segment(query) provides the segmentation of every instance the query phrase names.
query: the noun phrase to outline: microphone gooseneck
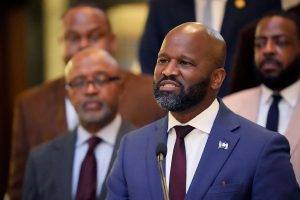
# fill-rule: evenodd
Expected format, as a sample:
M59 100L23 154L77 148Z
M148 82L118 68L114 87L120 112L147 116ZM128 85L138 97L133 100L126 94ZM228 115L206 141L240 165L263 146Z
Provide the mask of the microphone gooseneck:
M167 152L167 148L166 144L162 143L159 143L156 148L156 154L158 166L161 180L161 184L163 193L164 200L169 200L169 196L168 189L166 183L166 179L164 173L163 166L163 162L166 156Z
M167 152L167 148L166 144L162 143L159 143L156 148L156 154L158 161L160 161L164 160L164 159L166 156Z

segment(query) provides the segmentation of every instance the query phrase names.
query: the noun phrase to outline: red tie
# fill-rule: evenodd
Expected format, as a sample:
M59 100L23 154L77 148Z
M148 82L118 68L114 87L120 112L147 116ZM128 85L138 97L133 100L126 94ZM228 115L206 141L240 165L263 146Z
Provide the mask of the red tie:
M189 126L176 126L174 127L176 132L176 140L173 152L171 167L170 176L170 181L169 185L170 191L170 200L184 200L186 191L186 155L185 150L184 137L194 129L193 127L188 125Z
M93 136L88 140L89 148L87 153L82 163L80 173L78 185L77 190L76 200L94 200L96 199L97 177L97 164L96 159L94 154L94 150L97 145L101 140L100 138Z

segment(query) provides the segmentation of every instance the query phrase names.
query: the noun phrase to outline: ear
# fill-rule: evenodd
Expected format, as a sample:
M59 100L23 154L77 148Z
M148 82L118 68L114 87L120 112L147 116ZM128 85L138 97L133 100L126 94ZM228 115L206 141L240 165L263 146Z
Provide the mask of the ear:
M224 68L219 68L215 69L212 73L211 78L211 88L215 90L219 90L219 89L221 86L225 78L226 74L226 72Z
M65 86L65 92L67 97L70 98L70 95L72 95L72 90L68 84L67 83L66 81Z

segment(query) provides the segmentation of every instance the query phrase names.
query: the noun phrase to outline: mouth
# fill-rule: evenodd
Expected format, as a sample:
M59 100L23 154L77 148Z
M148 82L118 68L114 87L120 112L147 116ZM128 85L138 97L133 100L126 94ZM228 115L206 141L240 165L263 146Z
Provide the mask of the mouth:
M280 61L273 57L266 57L262 60L261 64L261 68L268 69L280 69L282 67L282 63Z
M262 67L263 70L275 70L279 69L279 67L276 63L272 62L267 62L263 64Z
M159 85L159 89L162 91L172 91L180 89L180 84L178 82L170 80L164 80L160 82Z
M83 103L83 106L84 110L89 111L97 111L101 110L102 106L102 103L99 101L87 101Z
M271 75L276 74L282 69L282 66L280 65L281 64L275 61L266 61L262 63L260 69L263 73Z

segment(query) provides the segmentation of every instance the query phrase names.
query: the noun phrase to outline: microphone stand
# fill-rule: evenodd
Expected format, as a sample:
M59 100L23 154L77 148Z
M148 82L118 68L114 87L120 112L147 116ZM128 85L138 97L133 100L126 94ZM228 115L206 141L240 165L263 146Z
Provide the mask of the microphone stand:
M163 199L165 200L169 200L169 196L168 189L166 185L166 179L163 172L163 165L164 155L161 153L160 152L157 156L157 160L159 169L160 176L162 189L163 193Z

